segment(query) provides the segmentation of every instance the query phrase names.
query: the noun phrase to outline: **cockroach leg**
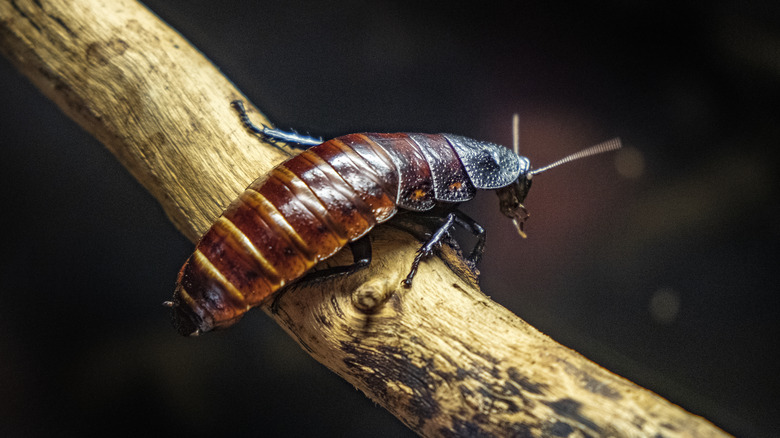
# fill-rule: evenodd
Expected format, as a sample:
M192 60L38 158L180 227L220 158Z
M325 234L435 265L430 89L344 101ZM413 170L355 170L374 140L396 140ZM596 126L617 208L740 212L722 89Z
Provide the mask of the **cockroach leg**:
M299 282L314 283L340 276L353 274L369 266L372 259L372 249L369 236L364 237L348 244L353 254L353 264L342 266L336 266L312 272L303 277ZM282 296L290 288L284 288L275 294L271 306L271 312L275 314L278 309L278 302Z
M427 242L418 250L409 273L403 283L406 288L411 287L413 279L423 258L429 257L432 253L435 247L440 244L442 240L449 230L454 224L456 220L456 215L454 212L450 212L441 226L435 231Z
M301 281L310 282L317 282L344 275L349 275L359 271L369 266L372 259L372 248L369 238L366 236L348 244L353 254L353 264L341 266L335 266L312 272L303 277Z
M297 149L307 149L322 143L324 139L303 135L293 131L285 131L264 126L258 128L249 118L242 100L234 100L231 104L236 110L243 125L251 132L264 138L280 149L278 142L287 144Z
M473 219L458 209L454 210L456 224L471 232L477 239L476 244L467 258L467 261L473 265L478 264L482 257L486 241L486 231L482 226Z

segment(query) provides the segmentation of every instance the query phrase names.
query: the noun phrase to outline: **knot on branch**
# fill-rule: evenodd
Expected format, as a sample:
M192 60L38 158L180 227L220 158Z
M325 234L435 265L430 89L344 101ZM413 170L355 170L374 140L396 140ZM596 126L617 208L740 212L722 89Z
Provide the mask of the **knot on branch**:
M352 292L351 297L352 305L363 313L375 313L388 299L396 290L398 286L397 282L392 282L386 278L375 278L370 279L359 286Z

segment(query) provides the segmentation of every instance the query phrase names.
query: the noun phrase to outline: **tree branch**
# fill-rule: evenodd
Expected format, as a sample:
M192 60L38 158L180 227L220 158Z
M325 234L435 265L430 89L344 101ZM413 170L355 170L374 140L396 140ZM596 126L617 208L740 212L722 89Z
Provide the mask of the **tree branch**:
M406 234L383 226L373 232L375 259L369 270L331 282L296 286L279 298L277 311L267 310L311 355L367 394L420 434L428 436L494 434L567 436L577 430L581 435L648 436L727 436L712 424L607 371L552 340L482 294L473 283L456 274L437 258L423 263L411 290L399 287L419 244ZM218 215L251 181L285 158L275 147L258 147L258 139L245 132L228 103L245 98L213 65L177 33L138 3L132 1L66 0L43 2L17 0L0 2L0 50L64 112L101 141L160 202L171 219L191 241L196 241ZM255 122L269 123L249 105Z

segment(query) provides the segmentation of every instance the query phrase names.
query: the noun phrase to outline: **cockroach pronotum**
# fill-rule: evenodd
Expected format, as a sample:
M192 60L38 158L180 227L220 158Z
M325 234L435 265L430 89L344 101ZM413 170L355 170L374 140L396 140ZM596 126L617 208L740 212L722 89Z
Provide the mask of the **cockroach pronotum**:
M477 236L477 242L467 259L475 264L481 256L485 240L485 230L457 208L458 204L473 199L477 189L497 190L501 212L512 220L519 233L524 237L523 224L528 215L523 203L535 175L558 165L583 157L620 148L620 139L614 139L583 150L546 166L531 171L528 159L517 154L517 122L515 121L515 152L500 145L450 134L388 133L363 133L346 135L326 141L265 127L259 128L251 123L241 101L233 103L245 127L268 140L295 144L304 150L257 179L233 202L204 235L180 272L172 301L165 304L173 308L174 325L183 335L193 335L234 324L246 311L270 298L277 290L304 276L315 264L332 256L346 245L350 245L355 261L352 265L330 268L309 274L319 277L351 273L369 265L371 258L371 246L366 234L378 224L388 221L401 209L431 216L431 210L437 206L438 225L420 249L404 282L409 287L421 260L429 255L456 224Z

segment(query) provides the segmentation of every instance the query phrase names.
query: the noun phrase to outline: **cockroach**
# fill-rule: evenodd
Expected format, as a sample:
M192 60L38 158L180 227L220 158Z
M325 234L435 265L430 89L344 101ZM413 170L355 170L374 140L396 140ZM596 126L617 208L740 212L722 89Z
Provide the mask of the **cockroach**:
M481 256L485 241L485 230L475 221L457 209L458 204L473 199L477 189L495 190L500 201L500 211L512 220L519 234L525 238L523 224L528 215L523 203L530 188L533 176L565 162L619 148L620 140L614 139L583 150L546 166L531 171L528 158L518 155L516 139L514 152L501 145L450 134L390 133L361 133L345 135L326 141L266 127L258 128L249 119L241 101L232 103L246 129L271 141L292 144L304 150L253 182L224 212L204 235L180 272L172 301L165 304L173 308L174 325L183 335L194 335L234 324L244 313L268 299L279 289L304 276L315 264L332 256L346 245L350 245L355 262L351 265L330 268L310 273L311 278L351 273L368 266L371 260L371 246L366 234L378 224L388 221L402 209L429 217L436 210L438 226L418 252L403 285L410 286L421 259L429 256L454 225L462 226L476 236L477 242L466 260L475 265Z

